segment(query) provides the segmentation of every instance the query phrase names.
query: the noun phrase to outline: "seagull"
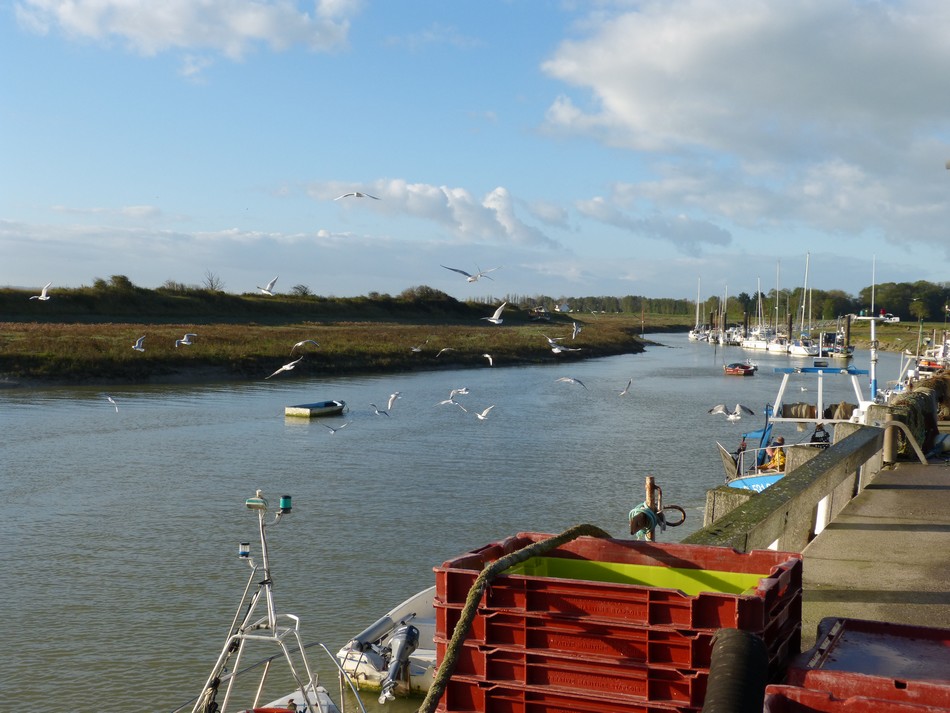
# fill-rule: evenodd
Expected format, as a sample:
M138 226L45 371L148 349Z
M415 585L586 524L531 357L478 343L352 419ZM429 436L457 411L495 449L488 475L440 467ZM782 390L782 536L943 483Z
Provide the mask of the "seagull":
M633 378L629 379L624 389L620 392L619 393L620 396L624 396L628 394L629 388L631 387L632 383L632 379Z
M494 408L494 404L485 409L481 412L474 415L480 420L486 420L490 411Z
M40 295L34 295L29 298L30 300L37 299L42 301L46 301L50 299L47 293L48 289L52 283L50 282L45 285L42 289Z
M424 345L428 343L428 339L427 338L424 342L416 346L414 346L410 348L412 352L417 353L421 352Z
M294 344L292 348L291 353L292 355L296 348L301 347L306 344L312 344L316 347L321 346L314 340L310 339L306 339L298 342Z
M755 415L754 411L748 407L741 404L737 404L733 412L728 411L726 406L722 404L719 404L708 410L708 414L725 414L728 421L736 421L741 419L742 413L750 415Z
M139 337L133 345L131 349L141 352L145 351L143 344L146 335L142 335L144 336Z
M396 391L390 395L387 406L387 410L391 410L394 404L397 399L401 398L400 392Z
M177 348L181 345L191 345L194 343L190 340L196 337L199 335L192 333L186 333L183 338L175 340L175 347Z
M375 404L371 403L369 405L373 408L377 416L378 415L389 416L388 412L384 410L380 410Z
M556 344L551 347L552 353L559 354L563 352L578 351L582 348L571 348L558 344Z
M587 390L586 386L583 382L576 378L570 377L561 377L555 380L558 382L573 383L581 386Z
M324 423L323 425L330 430L332 436L334 434L339 430L347 426L351 422L346 422L339 426L335 428L328 425Z
M571 339L574 340L578 334L582 331L582 327L575 322L573 322L573 325Z
M486 353L481 355L483 357L487 358L490 367L493 366L493 358L491 354Z
M563 337L553 338L547 336L542 333L545 338L551 347L555 347L559 346L558 342L564 339Z
M107 396L107 401L115 407L116 414L118 411L118 407L115 401L111 396Z
M445 269L459 273L467 277L467 282L472 283L478 281L481 277L485 277L488 279L493 279L487 273L500 269L499 267L493 268L483 271L479 270L473 274L460 269L441 265Z
M496 310L491 317L486 317L480 318L490 322L497 325L503 322L501 315L508 302L503 302Z
M453 348L443 348L437 353L436 358L437 358L443 354L443 353L451 351L455 351L455 349Z
M297 359L289 363L284 365L277 370L269 376L265 377L265 379L269 379L284 371L290 371L303 359L303 355Z
M468 387L462 387L455 389L451 389L449 397L451 398L457 395L467 395L470 393Z
M273 296L273 288L279 276L274 278L264 287L256 286L264 294L269 296Z
M371 198L377 200L381 199L377 197L366 193L356 191L343 194L333 200L340 200L344 198L350 197L361 198Z
M460 408L463 412L468 413L467 409L461 404L450 397L451 398L441 401L435 405L442 405L451 404L455 405Z

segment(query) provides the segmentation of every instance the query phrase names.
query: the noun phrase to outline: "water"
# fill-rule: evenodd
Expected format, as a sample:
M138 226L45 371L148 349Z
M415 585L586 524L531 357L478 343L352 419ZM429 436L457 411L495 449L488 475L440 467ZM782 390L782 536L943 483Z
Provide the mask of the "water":
M295 512L270 534L279 607L302 616L305 640L325 642L333 652L374 618L433 581L432 567L472 549L521 531L558 533L577 523L593 523L619 537L628 537L627 511L644 499L644 476L654 474L668 504L682 505L689 515L684 526L659 535L660 541L675 541L701 527L705 491L723 482L715 441L734 447L742 431L761 426L759 416L732 423L706 413L716 403L748 405L758 411L774 400L780 379L770 368L806 361L687 342L685 335L659 335L648 352L577 363L329 379L281 378L253 383L138 387L19 389L0 391L5 496L0 507L0 533L7 547L6 590L0 608L7 641L0 659L0 709L62 705L77 711L120 711L131 698L146 710L169 711L197 694L222 644L249 571L236 557L240 540L256 542L256 520L242 502L261 487L274 503L281 494L292 494ZM350 413L326 423L350 425L333 435L320 421L284 419L284 405L333 398L348 401ZM724 377L720 366L752 355L761 370L752 378ZM825 400L851 400L849 379L826 378ZM878 382L898 377L899 356L881 353ZM472 393L458 398L471 412L435 404L461 385ZM389 417L375 415L368 403L383 405L394 390L402 392ZM555 381L560 376L578 377L588 388ZM495 404L487 420L479 422L472 413ZM386 710L413 711L417 704L397 703ZM858 353L854 365L867 369L867 353ZM785 438L790 444L808 435L793 432ZM789 390L809 383L795 376ZM617 396L632 377L629 396ZM786 402L810 396L789 393ZM367 710L379 710L369 696Z

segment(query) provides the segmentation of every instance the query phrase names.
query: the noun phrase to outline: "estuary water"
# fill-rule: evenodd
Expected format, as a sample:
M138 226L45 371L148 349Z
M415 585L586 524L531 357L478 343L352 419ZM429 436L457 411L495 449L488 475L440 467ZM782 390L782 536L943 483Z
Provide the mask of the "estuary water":
M431 568L472 549L523 531L558 533L577 523L592 523L619 537L628 537L628 511L644 499L644 476L654 475L667 504L683 505L688 515L685 525L658 535L661 541L675 541L701 527L705 492L724 480L715 441L734 448L741 432L762 426L759 414L734 423L706 412L714 405L743 403L760 413L775 398L781 378L772 367L807 365L805 360L690 342L682 334L646 336L657 343L642 354L529 367L494 367L324 379L286 374L257 382L94 388L0 389L4 493L0 524L6 557L0 615L6 626L0 662L0 710L47 707L75 711L172 710L198 693L222 645L250 570L236 555L239 541L256 542L256 517L242 505L259 487L274 504L282 494L293 495L294 513L268 532L279 608L301 615L305 641L323 641L332 652L390 607L435 581ZM342 398L350 408L344 416L310 420L284 418L286 404ZM849 379L825 377L825 401L854 400ZM721 365L749 357L760 364L753 378L724 377ZM899 355L880 353L878 382L899 378ZM814 400L805 376L794 375L786 402ZM437 403L461 386L470 392L456 399L469 410ZM388 417L375 414L371 402L384 409L390 395L400 392ZM868 352L857 352L855 366L868 369ZM413 711L417 704L397 703L386 710ZM809 435L792 431L785 439L791 444ZM484 421L473 414L494 405ZM566 375L584 383L557 382ZM367 710L380 710L369 695ZM618 395L632 378L628 395Z

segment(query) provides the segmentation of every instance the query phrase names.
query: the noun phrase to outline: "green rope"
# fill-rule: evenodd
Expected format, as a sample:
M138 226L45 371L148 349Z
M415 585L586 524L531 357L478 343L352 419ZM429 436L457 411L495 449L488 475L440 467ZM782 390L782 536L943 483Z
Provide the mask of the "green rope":
M610 534L591 524L581 524L572 527L560 534L528 545L521 549L504 556L486 566L480 573L470 589L459 619L433 682L417 713L434 713L454 670L458 656L476 614L482 595L492 580L507 569L532 557L541 555L581 536L589 536L603 538L611 538Z

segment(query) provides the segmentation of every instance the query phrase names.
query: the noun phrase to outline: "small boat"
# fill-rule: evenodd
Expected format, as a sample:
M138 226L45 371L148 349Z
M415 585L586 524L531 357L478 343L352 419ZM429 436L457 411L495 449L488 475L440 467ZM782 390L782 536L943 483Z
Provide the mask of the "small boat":
M339 400L331 400L318 402L294 405L285 407L285 416L300 417L308 418L335 415L342 413L346 407L346 402Z
M340 713L340 708L332 699L327 689L319 683L317 676L308 661L300 632L300 619L292 614L278 612L275 606L273 580L265 532L267 528L275 526L291 512L291 496L281 496L275 518L269 526L265 521L269 504L258 489L256 496L245 500L245 507L258 515L261 552L261 563L254 563L249 542L240 542L238 554L240 559L246 561L252 570L223 647L199 695L173 713L190 710L194 713L209 713L291 711L310 713ZM270 674L280 681L292 681L296 683L294 690L268 702L264 692L271 687ZM251 650L271 653L263 659L247 660ZM360 710L366 712L356 691L351 686ZM335 662L333 656L323 647L330 659Z
M348 642L336 655L341 669L357 688L380 692L379 700L381 704L398 696L424 695L431 687L437 667L434 638L436 629L435 608L433 602L436 587L432 586L419 592L395 607Z
M753 363L748 361L744 362L739 362L723 365L723 370L725 375L750 376L754 375L757 370L757 366Z

